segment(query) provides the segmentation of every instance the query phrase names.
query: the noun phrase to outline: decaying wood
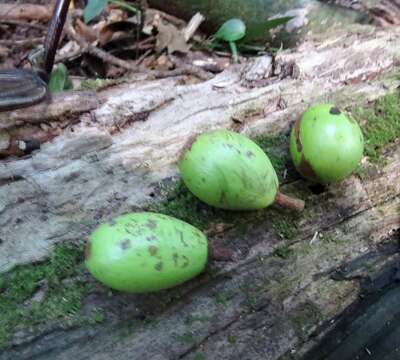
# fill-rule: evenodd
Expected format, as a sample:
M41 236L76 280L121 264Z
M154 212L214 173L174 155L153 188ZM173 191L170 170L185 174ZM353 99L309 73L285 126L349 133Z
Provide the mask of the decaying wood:
M182 77L153 80L140 80L100 91L89 106L81 109L81 122L58 136L27 157L0 161L0 271L6 271L19 264L31 263L47 257L53 244L64 241L81 243L95 227L118 214L142 208L152 200L160 184L177 175L176 161L187 139L195 134L215 128L232 128L248 135L273 134L288 130L302 111L312 102L331 101L343 106L371 101L397 87L400 55L400 29L392 28L381 31L368 27L352 32L343 32L330 39L310 39L295 50L280 52L274 60L265 57L254 60L253 65L234 66L209 81L197 83ZM398 208L400 204L400 151L398 145L387 148L382 162L362 180L354 175L339 185L333 185L321 194L308 194L304 213L297 218L297 235L289 241L276 230L268 212L261 218L247 220L240 232L234 226L210 236L212 241L223 246L229 256L221 256L221 263L211 263L211 271L178 289L151 296L118 295L111 300L103 290L91 294L93 303L105 303L117 319L101 326L51 332L50 341L43 337L0 353L0 360L32 358L74 359L199 359L198 352L211 359L278 359L282 356L296 356L306 350L308 341L315 330L338 314L357 298L361 285L358 277L349 277L343 281L334 280L331 275L339 266L376 252L379 264L387 264L386 256L377 249L390 232L400 227ZM25 110L0 115L0 128L8 131L27 122L36 125L57 115L47 109L57 104L33 108L32 116ZM309 187L305 181L298 179L283 184L282 191L289 192ZM287 259L272 254L283 247L292 255ZM143 314L151 313L154 323L143 321ZM136 321L134 332L126 320Z
M79 116L79 114L98 108L99 102L95 92L85 91L80 91L78 92L67 92L60 94L53 94L52 97L41 103L31 107L7 112L0 112L0 129L5 129L28 123L39 123L53 120L62 119L68 116Z
M2 3L0 9L0 20L34 20L43 21L47 22L51 18L52 12L52 7L40 5L26 4L14 4L16 3L6 4Z
M400 0L333 0L325 0L325 2L332 3L348 8L359 10L366 12L371 15L371 16L376 23L382 26L389 25L400 25Z

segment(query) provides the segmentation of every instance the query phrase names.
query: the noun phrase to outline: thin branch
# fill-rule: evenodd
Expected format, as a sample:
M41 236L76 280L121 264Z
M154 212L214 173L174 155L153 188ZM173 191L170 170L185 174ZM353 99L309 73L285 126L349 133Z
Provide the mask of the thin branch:
M38 44L43 43L44 39L44 37L37 37L39 38L34 38L19 40L0 40L0 45L11 46L31 46Z
M190 40L197 30L201 24L205 19L205 17L200 13L196 13L191 19L188 24L183 31L185 40L187 42Z
M47 29L46 26L39 24L22 21L16 20L2 20L1 19L0 24L10 25L14 25L17 26L34 28L40 30L45 30Z

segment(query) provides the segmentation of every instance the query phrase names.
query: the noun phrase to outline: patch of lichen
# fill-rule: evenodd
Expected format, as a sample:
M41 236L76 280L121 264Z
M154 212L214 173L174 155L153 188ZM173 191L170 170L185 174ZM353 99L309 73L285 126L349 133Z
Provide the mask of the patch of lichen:
M68 281L63 280L79 277L83 270L83 250L74 246L58 245L49 259L41 263L19 266L8 272L0 275L0 347L5 346L15 332L27 330L31 333L35 333L35 329L42 327L47 324L57 322L57 326L71 326L86 322L90 323L102 321L103 316L100 310L96 309L92 313L84 315L82 310L83 300L89 289L89 285L82 280ZM34 295L41 291L44 295L36 299Z
M362 124L363 131L365 139L365 154L374 162L376 163L384 149L388 144L393 142L400 137L400 92L395 92L397 93L389 94L377 100L372 109L355 109L353 112L354 117Z
M271 209L267 209L268 213L272 226L275 231L282 239L291 240L295 238L298 232L297 223L296 219L294 215L281 210Z

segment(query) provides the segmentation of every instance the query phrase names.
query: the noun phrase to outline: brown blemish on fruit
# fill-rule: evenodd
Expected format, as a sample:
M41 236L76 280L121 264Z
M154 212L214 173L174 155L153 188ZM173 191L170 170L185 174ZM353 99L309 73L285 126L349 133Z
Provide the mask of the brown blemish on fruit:
M207 180L203 177L202 176L201 180L204 184L206 181Z
M302 145L300 137L300 133L301 119L298 119L295 124L294 131L295 129L295 133L296 145L297 151L301 152L302 150Z
M122 240L119 244L120 248L123 250L129 250L127 249L131 248L131 244L130 239L126 239Z
M175 267L179 266L178 265L178 259L179 257L177 253L173 253L172 257L174 264Z
M125 228L125 230L128 234L135 235L135 231L134 233L135 228L132 224L128 223L129 224L126 224L124 228Z
M91 249L92 245L90 241L89 241L86 246L85 249L85 259L88 260L89 260L89 259L91 255Z
M255 157L255 154L251 151L247 151L246 154L247 157L250 158Z
M158 247L151 245L148 248L148 250L151 256L155 256L156 255L158 251Z
M189 264L189 259L184 255L181 256L184 261L184 262L181 267L184 268L186 268Z
M304 155L302 155L300 163L298 167L299 172L305 176L306 177L314 180L318 180L318 176L317 175L309 163L304 157Z
M157 239L158 238L154 235L150 235L152 236L148 236L147 235L146 240L151 242L153 241L156 241Z
M340 115L341 113L340 109L336 107L332 107L330 110L330 114L335 115Z
M161 271L163 266L163 263L162 262L158 262L154 267L156 271Z
M179 235L181 243L186 247L188 247L188 245L185 241L184 239L183 232L180 230L176 228L175 229L176 233Z
M157 222L155 220L149 219L148 221L147 219L146 225L148 228L152 230L156 228L157 226Z

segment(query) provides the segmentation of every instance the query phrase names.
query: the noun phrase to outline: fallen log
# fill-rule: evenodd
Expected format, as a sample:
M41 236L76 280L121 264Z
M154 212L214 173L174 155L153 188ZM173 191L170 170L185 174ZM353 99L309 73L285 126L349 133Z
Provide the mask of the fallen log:
M284 189L307 199L307 208L300 217L273 209L255 213L235 214L215 211L199 203L186 192L171 195L177 176L176 161L185 142L192 135L215 128L230 128L251 136L284 136L286 140L268 149L287 156L287 132L300 113L312 102L331 101L343 106L368 106L377 98L397 89L400 53L399 28L381 30L371 27L358 27L353 31L342 31L327 39L314 36L294 50L281 52L275 58L261 57L229 69L208 81L200 82L184 76L155 80L142 80L125 83L98 92L92 105L76 109L74 124L68 125L30 154L22 157L8 157L0 162L0 271L6 280L22 268L31 273L49 257L57 244L82 244L95 226L125 212L148 208L167 198L168 202L156 209L179 216L209 231L210 241L233 252L232 261L213 262L201 277L181 287L157 294L139 296L110 293L83 273L68 270L61 282L72 294L64 293L51 304L78 297L66 312L64 326L52 320L40 321L34 316L28 329L10 325L10 313L24 309L46 304L56 287L50 284L51 277L28 292L28 296L4 307L7 292L0 283L0 329L13 329L0 353L0 360L34 358L75 359L199 359L210 358L231 359L274 359L301 356L317 333L356 299L362 286L358 276L341 281L331 278L336 269L370 254L380 270L398 257L396 249L388 259L386 251L377 251L386 243L396 243L389 235L400 226L398 210L400 187L398 180L400 157L398 143L387 147L379 163L337 185L317 191L294 173L284 179ZM31 127L54 118L44 105L30 115L26 110L17 113L1 113L0 131L15 131L27 124ZM105 318L82 324L77 318L94 307L102 308ZM74 284L90 284L91 288L80 293ZM285 162L278 174L283 178L289 165ZM370 268L361 278L374 275Z

